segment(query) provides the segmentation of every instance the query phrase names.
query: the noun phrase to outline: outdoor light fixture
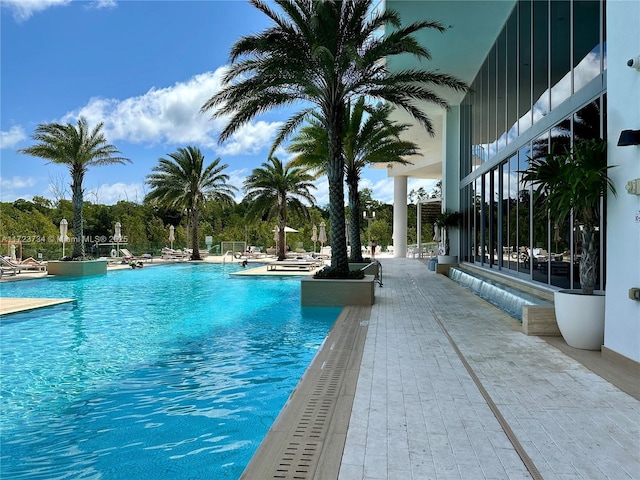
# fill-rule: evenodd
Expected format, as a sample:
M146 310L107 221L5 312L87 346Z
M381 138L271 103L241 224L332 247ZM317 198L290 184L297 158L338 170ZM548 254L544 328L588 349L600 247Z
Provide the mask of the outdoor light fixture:
M625 146L640 145L640 130L622 130L617 145L618 146Z

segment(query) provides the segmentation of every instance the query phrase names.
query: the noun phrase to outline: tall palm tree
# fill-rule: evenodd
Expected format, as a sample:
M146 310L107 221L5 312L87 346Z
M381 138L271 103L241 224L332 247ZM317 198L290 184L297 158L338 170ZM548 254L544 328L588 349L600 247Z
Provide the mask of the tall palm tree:
M21 153L51 160L49 163L63 164L68 167L72 181L71 185L73 213L74 217L73 232L77 240L74 244L72 256L75 259L85 259L83 220L83 180L89 167L105 165L131 163L129 159L115 155L120 153L114 145L108 144L105 136L101 131L103 127L102 121L90 131L86 118L80 117L75 125L69 123L65 124L51 123L38 125L32 137L38 144L17 151Z
M188 146L169 154L170 159L160 158L157 165L152 169L153 173L147 176L147 183L152 187L145 200L156 204L186 212L187 216L188 231L187 235L191 237L192 260L200 260L198 234L199 213L207 201L215 201L223 204L232 205L236 187L228 184L229 178L227 174L222 173L229 165L220 164L220 158L216 158L212 163L205 167L204 162L205 158L197 147Z
M366 105L364 97L360 97L353 108L347 104L343 134L344 164L350 211L349 218L351 251L350 261L362 261L360 230L361 214L361 205L359 191L359 184L364 167L369 164L392 163L406 164L411 163L403 157L417 154L419 149L415 143L401 140L400 136L410 125L390 121L391 106L380 104L374 107ZM307 165L322 173L326 172L329 145L327 132L319 115L315 114L293 139L287 150L299 154L294 160L295 164Z
M305 218L309 218L309 212L302 200L306 201L311 204L315 203L315 199L309 190L316 187L312 183L313 177L305 167L295 167L289 164L284 165L277 157L270 157L267 162L263 163L260 168L256 168L244 181L245 198L248 204L248 215L254 218L260 218L277 215L278 221L278 259L282 261L285 257L285 232L288 210L293 210Z
M339 276L347 277L349 273L344 224L344 188L343 127L347 102L350 98L365 95L378 100L385 100L406 110L433 135L433 129L428 116L417 106L416 101L428 101L447 109L448 103L429 87L436 85L465 91L466 85L454 77L438 72L409 68L395 73L386 69L386 58L401 54L412 54L416 59L416 66L420 60L429 60L430 54L412 35L428 27L444 32L444 27L436 21L418 21L402 27L398 13L388 10L378 13L372 13L373 0L277 0L270 2L263 0L250 0L253 5L273 21L273 26L260 33L241 38L231 47L231 65L224 78L225 86L202 106L202 110L231 118L219 136L221 142L226 140L244 124L262 113L277 107L301 103L301 109L284 124L278 134L279 139L285 138L297 128L315 107L319 108L329 139L329 157L326 162L329 187L332 246L332 267ZM382 37L375 35L384 26L391 26L394 31ZM280 11L271 8L274 2Z

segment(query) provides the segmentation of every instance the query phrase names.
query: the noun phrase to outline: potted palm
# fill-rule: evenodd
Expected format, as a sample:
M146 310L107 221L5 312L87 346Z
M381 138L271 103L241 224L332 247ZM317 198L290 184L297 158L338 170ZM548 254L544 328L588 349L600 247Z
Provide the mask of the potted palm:
M435 224L437 228L437 235L441 236L438 240L436 234L434 240L435 240L443 243L444 253L443 255L438 255L438 264L458 264L458 255L450 255L450 241L449 237L451 229L458 227L461 219L461 213L448 210L441 213L436 217Z
M593 350L600 350L604 340L604 291L595 291L598 263L598 229L600 221L600 199L609 191L616 195L615 187L607 175L608 169L606 154L607 144L602 139L577 140L572 149L559 154L551 153L543 157L530 159L529 168L523 172L523 181L532 184L535 196L541 200L546 208L540 212L546 222L547 211L552 221L559 223L565 221L572 213L575 224L579 225L582 247L579 262L579 273L581 289L556 291L554 295L555 312L559 329L568 345L578 348Z

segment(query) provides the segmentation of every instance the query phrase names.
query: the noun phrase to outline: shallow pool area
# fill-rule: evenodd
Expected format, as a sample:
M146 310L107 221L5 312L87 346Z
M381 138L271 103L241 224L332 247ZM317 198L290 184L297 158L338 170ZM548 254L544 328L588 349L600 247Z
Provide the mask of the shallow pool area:
M21 479L77 478L82 479L237 479L252 456L340 313L340 308L300 308L300 279L228 277L237 265L179 264L110 272L105 275L81 278L53 278L0 284L1 297L39 297L74 298L76 303L5 316L0 321L1 427L0 478Z

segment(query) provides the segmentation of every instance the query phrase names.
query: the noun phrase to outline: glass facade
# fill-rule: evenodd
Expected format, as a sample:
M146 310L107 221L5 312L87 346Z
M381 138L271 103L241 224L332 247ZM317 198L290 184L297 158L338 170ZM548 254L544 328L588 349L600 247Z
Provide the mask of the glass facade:
M463 213L461 253L464 261L499 270L533 281L564 288L579 288L578 263L580 248L577 231L581 227L569 221L564 225L552 225L533 198L531 188L522 182L522 171L528 167L529 159L570 147L577 139L606 138L603 103L606 99L604 76L604 0L522 0L517 3L485 60L460 108L461 128L461 202ZM604 241L604 232L601 224L599 240Z

